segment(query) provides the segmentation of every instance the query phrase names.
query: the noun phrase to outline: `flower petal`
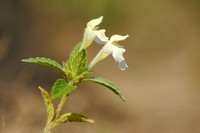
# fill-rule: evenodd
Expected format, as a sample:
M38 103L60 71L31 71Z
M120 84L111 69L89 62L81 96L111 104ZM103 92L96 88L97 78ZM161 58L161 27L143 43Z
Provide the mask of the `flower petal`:
M126 63L125 58L124 60L123 54L126 50L115 42L116 41L120 41L125 39L129 36L128 35L124 36L117 35L113 35L108 42L107 40L107 38L105 35L105 30L101 30L97 31L92 31L96 34L96 38L100 40L97 41L101 41L100 43L104 40L106 41L107 41L106 44L103 47L100 51L92 61L89 65L89 69L91 69L95 64L101 60L105 59L108 56L112 53L112 55L115 61L119 63L119 68L122 70L124 70L129 67L128 66Z
M89 28L93 29L102 22L103 18L103 16L100 17L92 20L87 23L87 27L91 27Z
M120 62L120 61L124 60L123 54L126 50L124 48L120 48L114 45L112 45L113 49L112 47L113 50L112 55L116 62Z
M130 36L128 35L124 36L118 35L113 35L110 39L111 43L118 41L120 41L124 40L128 37Z
M127 65L125 60L123 60L119 62L119 68L122 70L126 70L127 67L128 69L128 65Z
M128 67L123 56L123 54L126 50L124 48L120 48L114 45L111 46L113 46L113 50L112 55L116 62L119 62L119 64L118 64L120 69L123 70L125 70L127 67L128 69Z
M95 42L97 42L99 44L104 44L108 41L108 37L106 37L105 32L106 30L105 29L102 29L97 31L93 31L96 35L95 40L94 38Z

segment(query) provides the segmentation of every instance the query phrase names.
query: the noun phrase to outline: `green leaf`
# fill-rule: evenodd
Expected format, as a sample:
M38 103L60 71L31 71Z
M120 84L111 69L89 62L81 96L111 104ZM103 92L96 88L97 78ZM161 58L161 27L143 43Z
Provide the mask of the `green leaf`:
M76 57L79 52L80 46L81 48L81 43L80 43L76 45L72 51L70 55L69 59L70 65L71 63L75 57Z
M77 113L73 113L69 112L71 113L66 113L59 117L55 123L56 125L61 123L70 122L85 122L94 123L94 121L85 117L86 116Z
M71 79L72 79L71 71L71 67L70 63L71 65L73 61L76 56L78 55L80 47L81 47L81 43L80 43L76 45L70 54L69 59L66 63L64 62L62 62L63 66L63 67L65 70L68 78Z
M87 66L86 68L87 62L87 57L86 50L84 49L82 50L78 53L78 54L73 60L72 64L70 64L71 66L72 74L73 72L74 76L78 76L79 75L86 70L87 70Z
M70 93L78 87L76 86L66 84L68 83L63 79L58 79L54 84L52 88L51 95L52 98L55 99L60 98L64 95L66 95Z
M91 73L87 67L87 53L85 49L83 49L80 51L79 52L81 45L81 43L79 43L73 50L70 55L69 59L66 64L63 61L63 66L65 69L67 76L69 80L74 80L74 82L78 82L85 77L92 73L92 71Z
M81 80L88 76L89 75L93 73L93 72L88 70L83 72L79 75L77 77L76 75L76 80L80 81Z
M64 74L65 74L65 72L60 64L58 63L54 60L48 58L42 57L37 57L35 58L23 59L22 61L24 62L33 63L45 65L56 69Z
M121 95L123 94L119 91L118 87L117 87L111 82L106 79L98 77L93 77L89 78L83 79L85 81L89 81L100 84L108 88L118 95L119 97L120 95L120 97L124 102L125 100L125 98Z
M67 62L68 70L66 71L67 73L67 75L70 80L74 80L78 82L79 81L88 75L92 73L90 72L89 71L87 67L87 54L85 49L84 49L80 51L72 60Z
M45 102L46 107L47 111L47 118L48 116L47 120L47 124L48 124L53 120L54 116L54 107L51 99L47 91L46 92L43 88L39 87L40 90L42 95Z

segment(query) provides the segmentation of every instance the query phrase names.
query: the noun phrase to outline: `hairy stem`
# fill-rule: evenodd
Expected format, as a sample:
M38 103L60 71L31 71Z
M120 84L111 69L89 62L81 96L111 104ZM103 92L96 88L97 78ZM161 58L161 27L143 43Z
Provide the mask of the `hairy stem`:
M56 119L58 118L63 107L67 97L67 95L63 95L61 99L59 104L58 105L55 116L55 120Z

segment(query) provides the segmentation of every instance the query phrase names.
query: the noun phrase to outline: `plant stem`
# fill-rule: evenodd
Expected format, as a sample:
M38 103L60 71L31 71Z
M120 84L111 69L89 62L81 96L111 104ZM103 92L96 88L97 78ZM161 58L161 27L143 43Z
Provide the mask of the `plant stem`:
M55 116L55 120L56 119L58 118L63 107L67 97L67 95L63 95L61 99L59 104L58 105ZM73 81L69 81L68 84L69 85L73 85L74 84Z
M50 133L51 128L49 128L48 124L44 129L43 133Z
M67 97L67 95L63 95L61 99L59 104L58 105L55 116L55 120L56 119L58 118L63 107Z

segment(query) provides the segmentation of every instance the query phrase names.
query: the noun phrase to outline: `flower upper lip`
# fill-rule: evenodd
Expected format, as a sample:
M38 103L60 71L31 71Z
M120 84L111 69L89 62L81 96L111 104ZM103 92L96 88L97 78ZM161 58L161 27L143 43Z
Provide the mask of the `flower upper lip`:
M118 34L114 35L110 38L111 43L116 42L122 41L126 40L127 37L129 37L129 35L124 35L126 36L116 35Z
M89 27L94 30L95 28L96 27L102 22L103 18L103 16L100 17L92 20L87 23L87 27Z
M85 49L89 46L90 46L94 39L97 43L104 44L108 41L108 39L105 34L105 31L107 30L103 29L99 29L98 25L102 22L103 18L103 16L100 17L92 20L91 20L87 23L87 27L85 28L82 44L80 50Z

